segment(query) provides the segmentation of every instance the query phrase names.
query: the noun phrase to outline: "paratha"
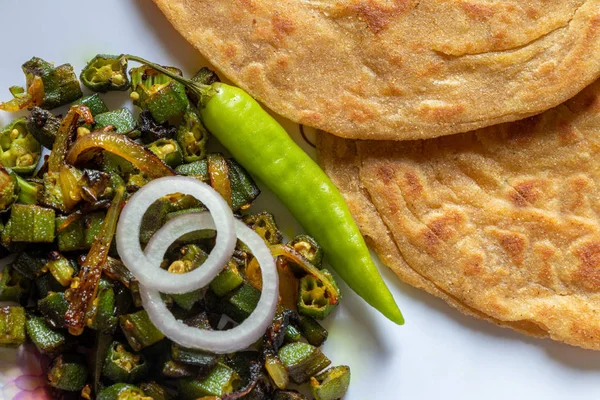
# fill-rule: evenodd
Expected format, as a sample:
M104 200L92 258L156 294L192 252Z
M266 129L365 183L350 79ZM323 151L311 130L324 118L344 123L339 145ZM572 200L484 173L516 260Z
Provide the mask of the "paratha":
M277 113L297 122L318 128L346 138L389 140L419 139L451 134L524 118L557 106L600 77L600 0L241 0L154 0L176 29L225 75Z
M343 193L363 234L382 260L404 281L440 297L461 311L534 336L545 337L590 349L600 350L600 80L566 103L534 117L457 135L427 140L400 142L347 140L324 134L318 137L319 158L323 167Z

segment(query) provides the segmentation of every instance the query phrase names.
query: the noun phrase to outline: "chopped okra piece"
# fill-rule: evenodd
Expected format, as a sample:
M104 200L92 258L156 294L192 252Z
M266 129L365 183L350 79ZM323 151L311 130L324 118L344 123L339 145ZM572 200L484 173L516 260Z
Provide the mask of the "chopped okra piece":
M182 115L189 108L189 101L187 97L185 87L180 83L153 69L146 66L143 66L130 70L132 89L131 97L135 105L139 106L142 110L149 110L157 123L161 124L174 117ZM179 75L183 75L179 69L171 67L167 67L167 69Z
M129 344L135 351L139 351L144 348L156 343L163 339L164 335L153 325L146 311L142 310L135 313L126 315L122 315L119 317L121 328L126 337Z
M125 346L118 342L113 342L109 348L108 354L105 359L102 372L104 376L114 382L119 382L132 383L140 380L148 373L148 365L143 355L133 353L127 350Z
M172 343L171 354L172 358L176 361L185 364L197 366L203 369L207 370L215 366L217 361L217 357L213 354L205 352L200 350L188 349L182 347Z
M36 106L32 109L28 118L27 119L27 128L31 135L43 146L49 149L51 149L54 143L59 128L61 123L61 119L56 117L53 113Z
M346 393L349 387L351 375L349 366L337 366L327 370L315 376L310 379L311 392L315 400L334 400L342 398Z
M237 288L243 284L244 280L242 276L238 270L236 263L232 261L229 261L225 268L216 276L210 284L210 288L217 296L222 297L226 295Z
M282 390L288 386L289 382L289 376L288 372L286 368L280 359L275 355L267 355L265 358L265 368L273 381L278 388Z
M41 145L28 130L26 118L20 118L13 121L0 132L0 163L5 167L10 168L16 173L29 175L33 173L37 165L41 155Z
M232 193L232 208L234 211L247 209L251 206L253 201L261 194L260 190L251 176L244 168L233 159L227 159L227 163L229 167L229 175Z
M114 127L116 133L127 134L135 130L137 124L135 118L129 109L123 108L118 110L110 111L95 116L95 129L100 130L109 126L109 125Z
M115 300L115 295L112 284L107 279L101 279L98 285L96 298L92 305L91 309L87 312L86 316L88 320L88 325L89 327L98 331L109 333L113 331L117 324L118 320L115 311L116 307Z
M208 258L208 254L202 250L199 246L193 244L182 247L180 250L181 257L169 266L168 271L175 274L180 274L190 272L197 268ZM187 311L191 310L196 303L204 296L204 290L199 289L188 293L171 295L174 301L182 308Z
M140 113L139 120L139 129L141 133L141 139L143 143L148 144L156 141L160 139L167 139L174 138L177 132L177 127L171 125L167 122L159 124L153 119L151 111L145 110Z
M327 317L339 303L339 299L332 303L323 282L311 275L306 275L300 279L298 302L298 312L302 315L311 317L316 319L321 320ZM337 290L338 287L332 275L326 270L322 270L323 274L334 286Z
M91 113L95 117L98 115L108 112L109 110L108 108L100 96L97 93L92 95L84 97L73 104L74 105L83 105L89 108Z
M305 396L300 393L296 391L283 391L279 390L274 393L272 400L308 400Z
M248 283L244 282L238 289L233 292L231 296L224 301L221 302L221 311L235 321L240 323L248 317L253 312L257 305L260 298L260 291Z
M35 280L36 289L36 293L38 297L42 298L47 297L50 293L55 292L61 292L65 290L65 287L60 284L52 275L52 274L48 272L42 275Z
M318 373L331 364L331 361L317 348L309 344L301 342L287 344L279 350L278 355L288 371L290 378L294 383L301 384L308 381L311 377Z
M161 375L167 378L176 379L194 377L198 376L200 371L198 367L186 364L181 363L173 360L168 360L163 363L160 371Z
M297 236L287 244L303 256L313 265L317 267L321 266L324 254L322 249L315 240L315 239L310 236L302 234Z
M16 175L16 179L19 187L19 195L17 201L18 203L28 205L33 205L37 204L38 200L38 196L41 188L41 184L30 182L22 178L18 175Z
M53 292L40 299L37 304L39 312L43 315L47 322L54 328L63 328L65 325L65 315L68 309L68 303L63 292Z
M85 361L81 356L75 355L65 355L63 354L56 358L53 362L50 370L48 374L48 381L51 386L59 390L72 391L81 391L86 385L88 374L88 370Z
M24 300L27 295L31 282L11 266L10 265L1 270L0 271L0 302L9 301L19 303Z
M140 230L140 242L144 245L148 243L152 237L163 225L170 210L170 202L165 198L161 198L154 202L146 211L142 219Z
M140 384L140 388L144 393L145 395L154 400L169 400L172 398L165 388L156 382L152 381L153 382L144 383Z
M308 343L314 346L319 347L327 340L328 335L328 331L324 328L314 319L310 317L304 316L300 316L300 327L302 334L306 339Z
M128 62L126 57L122 56L106 55L100 54L93 58L86 66L81 73L80 78L82 83L91 90L96 92L123 91L129 89L130 85L127 74L127 68Z
M70 262L63 256L59 252L54 251L49 254L50 261L44 266L60 284L65 287L70 286L75 271Z
M288 343L297 342L301 340L302 336L301 332L294 326L290 324L286 327L285 336L285 341Z
M208 163L206 159L202 160L197 161L187 164L183 164L177 167L175 170L178 175L191 176L196 178L205 182L211 182L208 173Z
M190 108L185 113L181 123L177 131L177 141L181 148L183 154L183 158L186 163L194 162L205 158L207 151L206 149L210 135L202 123L198 114Z
M12 264L13 268L23 275L29 279L34 279L43 274L44 273L43 269L49 260L46 254L42 252L27 251L19 254Z
M251 215L247 215L243 217L243 222L258 233L263 238L267 244L272 245L281 243L283 237L277 226L274 216L270 212L263 211L263 212Z
M144 392L139 388L133 385L128 384L124 383L118 383L103 389L98 393L96 400L152 400L152 397L146 396Z
M194 400L208 396L222 396L225 394L233 392L237 387L239 383L239 377L233 369L222 364L217 364L206 377L200 380L192 378L182 379L178 381L178 387L179 397L183 400Z
M25 310L23 307L15 306L4 306L0 308L0 347L17 347L25 343L26 339L26 326L25 328L26 320Z
M89 249L95 238L100 232L105 216L104 212L96 212L84 216L74 221L69 221L68 217L58 217L56 220L56 233L59 250L64 252Z
M158 156L164 163L173 168L179 166L183 161L183 154L178 142L172 139L159 139L159 140L148 145L148 149Z
M20 188L17 181L17 176L10 170L0 166L0 214L10 209L13 204L17 200L19 196Z
M10 235L12 241L17 242L40 243L53 243L55 235L55 210L33 205L25 205L15 204L12 208L10 220L11 224Z
M27 334L40 352L46 354L54 354L62 349L66 342L66 336L62 333L54 330L49 326L44 318L39 316L30 316L26 323Z

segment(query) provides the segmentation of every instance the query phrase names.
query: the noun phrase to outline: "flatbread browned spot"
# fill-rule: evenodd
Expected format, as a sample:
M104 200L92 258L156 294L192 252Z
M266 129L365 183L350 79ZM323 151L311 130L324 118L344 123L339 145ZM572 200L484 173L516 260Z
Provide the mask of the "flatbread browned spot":
M408 142L366 141L344 139L323 133L318 137L317 146L320 163L344 195L363 235L379 256L402 280L442 298L461 311L534 336L547 337L581 347L600 350L600 110L595 105L600 93L599 80L568 102L528 120L504 124L448 137Z
M154 0L174 27L226 76L276 112L296 122L313 126L346 138L384 140L422 139L457 133L527 117L556 106L573 96L600 76L600 0L308 0L304 1L252 0Z

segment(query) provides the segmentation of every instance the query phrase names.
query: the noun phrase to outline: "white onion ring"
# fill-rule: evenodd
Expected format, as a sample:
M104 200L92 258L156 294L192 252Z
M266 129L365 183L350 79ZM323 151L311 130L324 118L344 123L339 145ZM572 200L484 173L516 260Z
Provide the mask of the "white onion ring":
M158 290L140 284L140 292L143 305L154 325L172 341L184 347L198 349L220 354L230 353L244 349L252 345L265 333L275 314L279 296L279 285L277 269L271 252L259 235L240 221L235 220L235 229L238 238L247 245L261 266L261 272L263 285L260 299L256 308L247 319L235 328L224 331L215 331L203 330L191 327L176 319L165 305ZM193 214L176 217L170 223L185 231L204 229L210 229L210 225L202 214ZM148 245L146 249L147 256L154 256L166 250L165 245L166 241L161 236L165 235L174 236L165 225L155 236L156 240Z
M145 185L129 199L121 214L116 233L116 239L118 252L123 262L141 284L150 289L170 294L181 294L190 292L204 286L218 275L233 253L236 243L236 239L233 214L225 200L210 186L194 178L176 176L156 179ZM181 193L193 196L200 201L207 207L214 222L211 227L217 231L216 243L208 258L201 267L185 274L173 274L160 268L163 252L158 258L153 252L153 257L149 257L142 249L139 241L140 229L144 214L153 203L160 198L173 193ZM163 235L152 239L153 247L163 248L165 243L163 236L167 225L173 229L179 229L190 228L183 233L180 233L177 238L186 233L199 230L198 226L194 227L188 224L182 224L176 217L162 228Z

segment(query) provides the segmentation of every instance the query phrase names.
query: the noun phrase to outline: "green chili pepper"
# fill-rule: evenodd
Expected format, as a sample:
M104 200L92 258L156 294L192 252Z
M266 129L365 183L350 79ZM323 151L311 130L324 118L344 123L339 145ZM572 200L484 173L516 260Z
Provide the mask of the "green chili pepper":
M210 288L217 296L222 297L226 295L237 288L243 284L244 280L239 271L235 262L230 261L222 271L213 280L210 284Z
M0 347L17 347L25 343L26 339L25 327L26 321L25 310L23 307L13 306L0 307Z
M199 109L205 126L251 174L258 178L278 196L309 234L317 240L329 258L329 263L355 292L395 323L403 324L403 317L379 272L340 192L317 164L289 137L287 133L254 99L241 89L220 83L208 86L195 83L138 57L126 56L130 59L150 66L183 84L189 90L197 94L200 99Z
M3 129L0 133L0 163L5 167L10 168L15 172L19 174L31 174L35 170L41 155L41 145L28 131L26 118L20 118L15 120Z
M20 303L25 300L25 298L32 283L10 265L1 270L0 271L0 302L8 301L13 302Z
M129 89L130 85L127 74L127 67L128 63L126 58L122 56L102 55L96 55L87 65L81 73L80 78L82 83L91 90L98 92L119 91L124 91Z
M104 113L95 116L95 130L101 130L109 126L113 126L116 133L131 136L131 133L136 129L137 123L133 115L130 110L126 108L124 108L117 110L104 112ZM137 137L137 134L133 135Z
M190 108L184 113L184 115L181 123L177 131L177 140L182 149L184 161L187 163L194 162L205 158L207 152L206 148L209 140L209 134L203 125L197 113Z
M183 114L189 108L189 101L187 97L184 85L153 68L145 66L132 69L130 72L133 91L131 95L134 104L145 110L149 110L155 121L161 124L172 118ZM166 67L168 72L181 77L181 70L171 67Z
M13 203L19 198L20 188L17 181L17 176L9 168L8 170L0 166L0 213L9 210Z
M105 103L99 95L96 93L89 96L84 97L72 104L75 105L83 105L89 108L91 113L95 117L104 113L108 112L109 110Z
M54 328L63 328L65 325L65 315L68 309L68 303L63 292L53 292L38 300L37 306L39 311L44 317L47 322Z
M315 277L310 275L306 275L300 279L298 302L298 312L302 315L309 316L316 319L321 320L327 317L339 303L339 300L332 303L329 298L323 282ZM333 276L326 270L322 270L325 279L332 283L337 290L339 290Z
M109 387L102 389L97 396L96 400L152 400L152 397L147 397L143 391L139 388L133 385L122 383L118 383Z
M103 372L104 376L114 382L132 383L140 380L148 373L148 365L143 355L133 353L127 350L124 345L118 342L113 342L104 361Z
M234 370L222 364L218 364L203 380L191 379L182 379L178 381L178 387L179 397L183 400L195 400L202 397L209 396L222 396L235 390L239 382L239 377Z
M307 343L298 342L288 344L284 346L279 350L278 355L281 360L287 369L291 380L299 385L306 382L313 376L331 364L330 360L317 348Z
M139 351L144 348L154 344L158 342L164 338L164 336L152 323L146 311L142 310L135 313L121 316L119 318L121 328L126 337L129 344L135 351Z
M33 205L25 205L15 204L12 208L10 220L11 224L10 232L11 240L15 242L42 243L50 243L54 241L55 229L55 214L54 210Z
M56 138L57 133L61 123L60 119L54 116L51 112L36 106L37 107L33 107L27 120L27 128L31 135L43 146L49 149L51 149Z
M159 139L159 140L148 145L148 149L158 156L162 161L170 167L174 168L178 166L183 163L183 154L178 142L172 139Z
M308 400L305 396L300 393L296 391L283 391L279 390L274 393L272 400Z
M51 329L47 324L43 317L35 316L30 316L26 324L27 334L40 352L46 354L54 354L61 350L66 345L66 336L62 333Z
M327 370L315 376L310 378L311 391L315 400L336 400L342 398L346 393L349 387L351 374L349 366L337 366Z

